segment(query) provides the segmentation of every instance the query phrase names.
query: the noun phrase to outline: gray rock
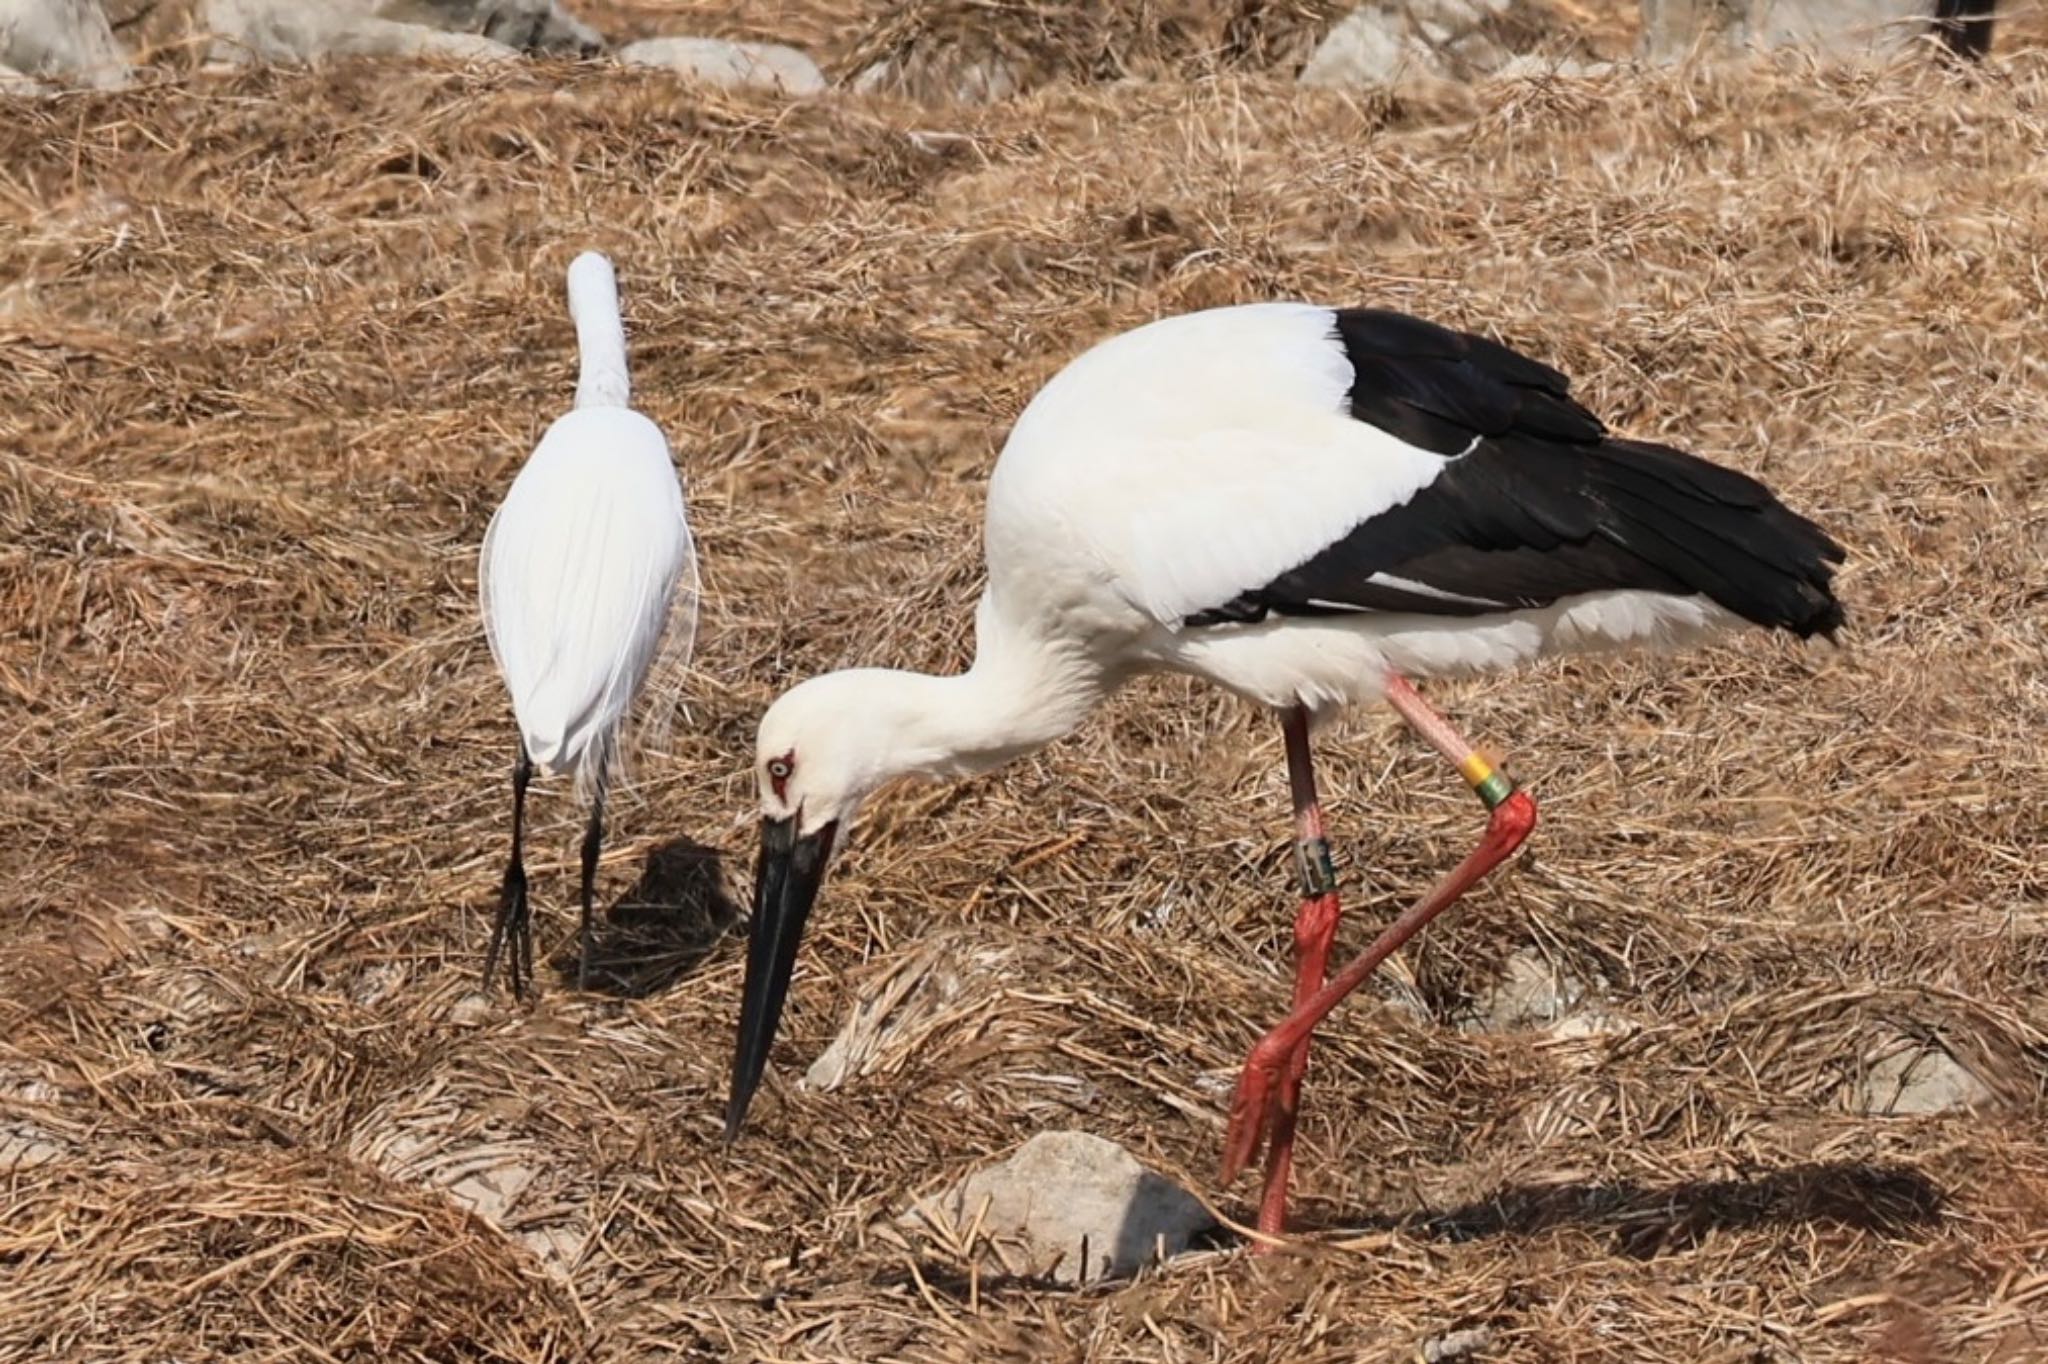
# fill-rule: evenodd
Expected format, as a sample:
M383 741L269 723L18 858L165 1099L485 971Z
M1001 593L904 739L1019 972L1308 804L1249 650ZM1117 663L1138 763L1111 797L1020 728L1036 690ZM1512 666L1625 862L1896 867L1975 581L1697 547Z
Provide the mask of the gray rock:
M516 49L478 34L450 32L423 24L388 19L375 12L375 0L206 0L201 24L214 38L211 54L215 60L305 63L329 56L438 56L467 61L506 61L518 57Z
M201 24L215 37L214 57L228 60L249 59L292 63L312 61L324 56L436 56L465 61L507 61L525 53L592 55L603 49L603 36L567 13L553 0L205 0Z
M1492 1342L1493 1333L1490 1328L1482 1326L1452 1331L1425 1341L1419 1351L1424 1364L1445 1364L1476 1359Z
M131 68L96 0L0 0L0 65L19 76L44 77L105 89L118 88L128 83Z
M1471 1006L1456 1020L1462 1032L1510 1032L1551 1025L1569 1015L1586 993L1581 982L1553 967L1543 956L1532 950L1521 950L1508 957L1500 979L1473 1000Z
M899 1227L927 1231L985 1261L990 1272L1049 1276L1064 1285L1127 1277L1147 1264L1181 1252L1216 1221L1198 1199L1166 1178L1145 1168L1119 1144L1079 1131L1053 1131L1036 1135L1007 1160L974 1173L940 1195L922 1200L899 1220Z
M1712 56L1753 47L1803 47L1831 56L1874 55L1896 50L1915 36L1927 35L1932 5L1926 0L1642 0L1641 50L1653 62L1666 63L1682 59L1697 48Z
M1864 1072L1851 1090L1851 1105L1860 1113L1884 1116L1931 1114L1976 1107L1995 1098L1990 1086L1943 1048L1899 1039L1867 1059Z
M388 20L418 24L452 33L474 35L523 53L593 57L605 49L604 36L566 11L557 0L377 0L377 16Z
M1515 0L1376 0L1351 12L1331 30L1299 73L1303 85L1342 88L1385 86L1416 76L1470 80L1497 70L1514 56L1496 37L1497 20L1510 9Z
M827 82L819 66L803 52L787 45L688 37L664 37L638 41L620 49L617 55L622 62L671 70L690 80L718 87L772 89L791 96L809 96L824 91Z
M954 51L914 52L901 61L882 59L864 68L849 83L855 94L893 94L928 103L986 104L1017 94L1023 83L1015 64L1003 58L974 58Z

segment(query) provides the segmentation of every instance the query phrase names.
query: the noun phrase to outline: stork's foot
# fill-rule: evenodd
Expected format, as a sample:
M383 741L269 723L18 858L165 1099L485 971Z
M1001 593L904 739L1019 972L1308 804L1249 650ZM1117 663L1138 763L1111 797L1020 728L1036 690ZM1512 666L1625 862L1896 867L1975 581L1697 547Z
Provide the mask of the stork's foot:
M1253 1050L1242 1069L1233 1100L1224 1145L1221 1179L1226 1185L1256 1160L1278 1118L1281 1080L1288 1067L1289 1054L1274 1032L1267 1035Z

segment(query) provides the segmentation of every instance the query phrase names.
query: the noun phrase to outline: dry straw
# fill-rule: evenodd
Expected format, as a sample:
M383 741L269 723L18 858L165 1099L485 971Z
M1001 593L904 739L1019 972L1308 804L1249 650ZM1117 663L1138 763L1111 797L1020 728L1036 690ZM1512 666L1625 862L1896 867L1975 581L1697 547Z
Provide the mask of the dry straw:
M1349 98L1254 74L1050 89L989 109L729 100L598 69L256 73L6 107L0 121L0 915L0 1359L1406 1360L1444 1331L1486 1327L1488 1360L2021 1360L2048 1348L2048 1143L2041 1080L2048 998L2048 830L2032 738L2048 727L2048 382L2040 357L2048 225L2048 67L2021 53L1969 80L1925 69L1629 74ZM1680 658L1598 657L1435 690L1461 724L1509 753L1547 815L1528 853L1427 937L1318 1043L1296 1193L1313 1249L1259 1264L1214 1254L1121 1289L1068 1294L971 1275L958 1253L896 1246L874 1221L1048 1125L1110 1134L1243 1218L1250 1189L1213 1187L1224 1086L1284 997L1290 883L1278 733L1224 697L1173 681L1142 684L1071 741L988 780L878 799L821 905L774 1078L736 1150L716 1145L740 962L725 926L749 864L751 723L779 687L849 662L959 667L969 647L982 485L1008 422L1052 370L1101 335L1169 311L1283 295L1395 305L1502 336L1568 369L1615 423L1761 472L1850 546L1846 649L1747 639ZM692 721L617 811L608 995L550 987L530 1010L473 996L503 842L512 723L473 616L473 554L490 509L574 376L560 271L586 245L619 262L640 393L687 468L708 583ZM1465 848L1480 818L1458 785L1388 720L1362 716L1324 749L1353 943ZM915 1047L874 1042L842 1085L793 1089L865 987L887 983L942 928L995 971L919 1013ZM1901 1044L1949 1051L1992 1095L1977 1115L1871 1116L1872 1077ZM1564 1030L1459 1028L1515 961L1572 977L1589 1001ZM576 812L543 793L532 850L544 934L570 938Z

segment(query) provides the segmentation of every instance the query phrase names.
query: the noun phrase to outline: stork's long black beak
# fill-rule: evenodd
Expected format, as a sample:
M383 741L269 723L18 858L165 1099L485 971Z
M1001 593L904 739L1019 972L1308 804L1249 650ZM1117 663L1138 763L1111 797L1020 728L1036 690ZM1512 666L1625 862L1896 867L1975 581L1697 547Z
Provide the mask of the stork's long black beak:
M838 825L835 819L809 835L798 837L795 817L763 822L741 1012L726 1120L726 1142L736 1139L767 1063L788 990L801 936L824 876Z

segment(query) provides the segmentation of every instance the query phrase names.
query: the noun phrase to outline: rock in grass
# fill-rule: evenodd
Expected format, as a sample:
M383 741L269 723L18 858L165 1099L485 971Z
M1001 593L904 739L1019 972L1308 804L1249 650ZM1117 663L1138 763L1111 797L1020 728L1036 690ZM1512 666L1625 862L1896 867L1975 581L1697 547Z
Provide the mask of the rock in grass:
M433 56L462 61L510 61L519 56L516 49L478 34L452 32L424 24L388 19L373 12L368 0L205 0L201 26L213 39L211 55L214 60L232 62L308 63L332 56L403 57Z
M1143 1166L1119 1144L1081 1131L1049 1131L1033 1137L1009 1159L975 1172L945 1192L921 1201L899 1220L900 1226L930 1234L980 1261L986 1272L1045 1277L1069 1285L1130 1276L1145 1265L1181 1252L1216 1223L1205 1207L1182 1187Z
M1851 1091L1851 1105L1860 1113L1883 1116L1923 1115L1977 1107L1994 1099L1994 1093L1983 1080L1941 1047L1902 1040L1867 1059L1865 1071Z
M8 86L16 93L37 93L40 87L18 78L39 76L102 88L118 88L128 82L130 66L96 0L0 0L0 67L13 74Z
M1415 75L1469 80L1496 70L1511 58L1503 16L1511 8L1511 0L1380 0L1357 8L1330 31L1300 72L1299 81L1304 85L1343 88L1386 86Z
M603 36L562 9L556 0L203 0L202 29L215 37L214 55L219 59L306 63L328 56L437 57L461 61L501 62L515 59L523 53L591 56L603 49Z
M1926 0L1642 0L1642 54L1655 63L1677 61L1697 50L1727 53L1751 47L1797 47L1832 56L1871 55L1897 49L1910 38L1927 34L1932 5Z
M618 51L619 60L632 64L671 70L689 80L718 87L769 89L793 96L813 95L824 90L827 81L818 65L804 53L786 45L689 37L659 37L632 43Z
M1418 1352L1424 1364L1455 1364L1459 1361L1474 1361L1492 1343L1493 1331L1489 1328L1482 1326L1451 1331L1425 1341Z
M565 10L559 0L376 0L376 14L383 19L418 24L452 33L475 35L526 54L592 57L603 51L606 42L600 33Z

